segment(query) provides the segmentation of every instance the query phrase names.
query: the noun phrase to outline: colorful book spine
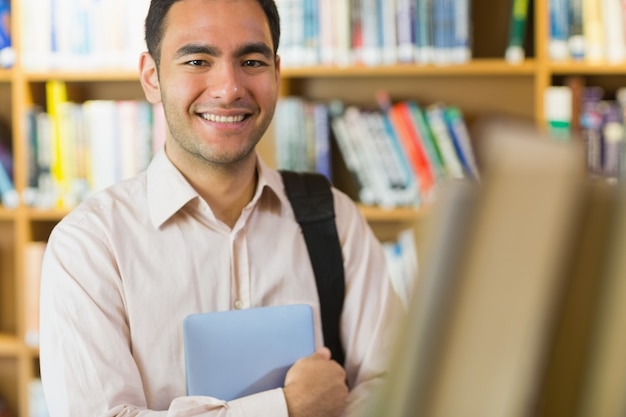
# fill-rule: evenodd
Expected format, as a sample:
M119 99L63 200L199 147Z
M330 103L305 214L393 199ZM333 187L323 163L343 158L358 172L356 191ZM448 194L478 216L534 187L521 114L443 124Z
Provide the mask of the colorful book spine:
M605 55L604 33L602 17L602 0L583 0L583 31L586 42L586 60L590 62L600 62L604 59Z
M572 92L570 88L566 86L549 86L544 93L544 101L545 119L547 123L548 133L551 137L560 140L567 140L571 138L572 130L571 131L572 115Z
M602 89L598 87L588 87L584 89L581 119L581 134L585 148L586 166L588 171L592 173L600 174L602 170L602 115L600 109L604 93Z
M568 3L569 8L568 12L569 18L568 45L570 55L572 59L579 61L584 60L586 53L586 42L583 30L583 0L570 0Z
M10 29L11 13L11 7L10 0L0 0L0 67L7 68L14 66L15 60L15 52L13 47Z
M437 103L428 106L426 109L426 116L441 153L447 173L451 178L465 178L464 172L445 121L444 114L445 105Z
M476 181L480 181L480 176L478 167L474 153L470 135L461 110L455 106L449 106L444 109L444 118L447 125L460 161L468 177Z
M512 5L510 23L507 47L505 53L505 59L511 63L518 63L524 60L525 56L525 39L529 6L529 0L511 0Z
M549 55L552 60L561 61L569 58L569 48L568 44L570 23L569 25L569 0L549 0L550 39L549 37L548 49Z
M400 102L391 106L388 115L395 131L403 146L415 173L418 179L422 201L426 202L430 202L434 197L436 181L433 170L429 162L427 154L421 141L411 119L411 112L406 102Z
M15 188L12 180L10 174L6 170L3 164L0 164L0 199L3 206L7 208L16 208L19 204L19 196Z
M419 64L427 64L432 62L433 45L432 34L432 22L431 18L432 12L432 0L416 0L413 6L415 8L414 19L415 57L415 62Z
M465 63L469 61L472 53L471 44L471 0L457 0L453 2L453 15L454 19L453 30L452 63L459 64Z

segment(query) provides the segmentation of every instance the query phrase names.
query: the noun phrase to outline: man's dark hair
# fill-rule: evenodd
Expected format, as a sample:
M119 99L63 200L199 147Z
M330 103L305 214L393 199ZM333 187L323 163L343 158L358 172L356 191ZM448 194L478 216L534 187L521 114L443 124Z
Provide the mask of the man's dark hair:
M183 0L151 0L145 23L145 39L148 51L158 65L160 64L161 45L164 29L164 24L168 13L172 5L177 2ZM280 20L276 5L274 0L257 0L264 12L268 21L273 44L274 53L275 57L278 49L280 35Z

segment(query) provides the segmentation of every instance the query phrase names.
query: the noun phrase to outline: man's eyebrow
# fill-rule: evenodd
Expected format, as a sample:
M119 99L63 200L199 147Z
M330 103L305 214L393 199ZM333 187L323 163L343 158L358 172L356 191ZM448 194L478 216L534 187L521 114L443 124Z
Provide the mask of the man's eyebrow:
M217 48L212 46L201 44L189 44L183 46L176 51L175 56L177 58L181 58L185 56L192 55L200 54L212 56L217 57L221 55L221 51Z
M240 47L236 50L235 55L242 57L246 55L258 53L269 59L273 57L273 51L266 43L262 42L251 43L245 44Z

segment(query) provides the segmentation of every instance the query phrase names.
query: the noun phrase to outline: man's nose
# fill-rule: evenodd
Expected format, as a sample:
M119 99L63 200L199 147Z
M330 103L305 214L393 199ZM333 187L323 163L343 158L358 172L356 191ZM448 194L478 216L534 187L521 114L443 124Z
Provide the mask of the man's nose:
M230 64L218 65L211 74L212 79L211 84L212 88L211 93L213 98L222 100L226 102L232 102L241 98L244 91L241 80L240 68Z

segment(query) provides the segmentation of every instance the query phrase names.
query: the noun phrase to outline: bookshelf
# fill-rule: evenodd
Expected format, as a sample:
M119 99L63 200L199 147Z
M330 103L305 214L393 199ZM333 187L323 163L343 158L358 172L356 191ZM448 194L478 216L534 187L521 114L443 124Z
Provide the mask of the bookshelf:
M474 0L472 4L472 33L473 59L466 64L445 66L400 64L376 67L355 66L347 67L320 66L300 68L284 68L282 74L281 95L301 95L312 100L340 99L352 104L370 106L374 104L374 93L379 89L386 89L394 101L411 98L426 103L441 101L459 106L470 124L481 116L500 113L544 124L543 92L551 85L558 84L567 75L581 75L589 78L589 84L602 86L609 91L626 84L626 63L611 65L570 62L550 62L547 51L548 27L547 0L538 0L531 9L527 34L527 59L518 64L508 64L503 57L507 41L510 1ZM28 382L38 374L38 352L24 343L24 262L25 246L32 241L45 241L57 221L63 217L65 210L40 210L20 206L15 209L0 208L0 394L16 417L28 416ZM18 62L13 68L0 70L0 118L12 127L15 185L19 191L25 188L27 175L24 138L25 130L22 118L31 103L45 104L45 81L55 79L67 82L71 99L81 102L90 99L140 99L143 94L135 71L28 71ZM417 228L427 212L409 209L385 210L362 206L362 211L379 237L384 240L408 225ZM270 165L275 164L273 141L269 136L261 142L259 150ZM12 28L17 28L20 21L20 0L12 0ZM14 30L13 42L19 56L21 41L19 31ZM348 185L345 178L339 177L336 183L341 188Z

